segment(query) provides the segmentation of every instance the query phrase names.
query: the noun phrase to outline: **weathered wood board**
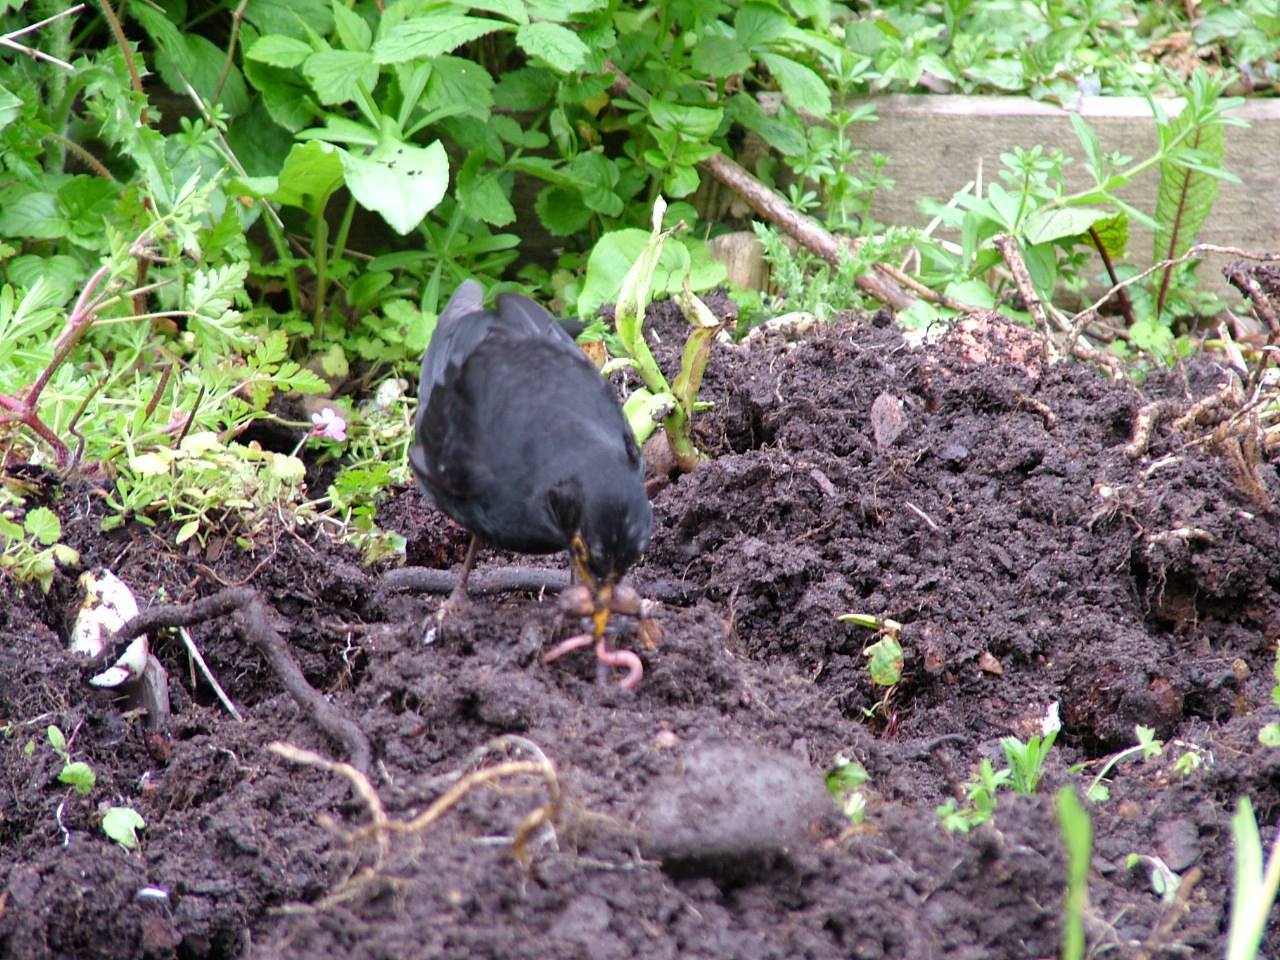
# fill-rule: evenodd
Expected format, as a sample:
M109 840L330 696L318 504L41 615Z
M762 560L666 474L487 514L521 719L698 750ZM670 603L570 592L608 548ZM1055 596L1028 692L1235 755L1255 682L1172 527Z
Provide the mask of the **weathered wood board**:
M876 98L878 121L855 126L851 133L858 146L890 157L885 173L896 185L878 194L872 212L880 222L924 227L931 219L919 211L918 198L929 196L944 202L981 174L986 183L999 175L999 154L1017 145L1026 148L1039 144L1060 149L1075 160L1068 168L1067 190L1085 189L1091 182L1066 109L1026 98L949 95L890 95ZM1251 126L1227 128L1226 167L1243 182L1223 182L1211 217L1199 234L1198 241L1262 252L1280 252L1280 100L1252 99L1232 113ZM1095 131L1105 151L1120 151L1137 160L1154 153L1158 137L1148 104L1140 97L1083 97L1078 111ZM1128 202L1148 213L1154 212L1159 170L1152 168L1119 194ZM1133 224L1127 261L1144 268L1152 263L1152 232ZM1201 278L1234 304L1239 296L1225 284L1219 269L1230 257L1209 256L1199 268ZM1181 108L1181 101L1161 102L1171 116Z

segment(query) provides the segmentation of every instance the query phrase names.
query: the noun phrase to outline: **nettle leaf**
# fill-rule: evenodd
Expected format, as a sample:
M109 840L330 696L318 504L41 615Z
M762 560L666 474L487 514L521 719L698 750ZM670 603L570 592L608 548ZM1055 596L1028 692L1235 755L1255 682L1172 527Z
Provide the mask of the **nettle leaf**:
M545 228L554 236L571 236L587 226L592 216L592 211L584 203L578 191L550 185L538 194L533 210Z
M244 14L245 19L256 27L261 34L276 34L305 39L309 30L320 36L327 36L333 29L330 0L248 0Z
M2 85L0 85L0 130L2 130L20 116L23 104L22 100Z
M565 21L576 15L603 9L608 6L608 0L527 0L527 8L530 17L541 20Z
M501 15L519 23L524 24L529 22L529 15L522 0L468 0L467 7L473 10L480 10Z
M373 45L373 57L378 64L399 63L418 58L433 58L452 51L458 47L495 31L510 29L511 25L503 21L449 14L431 14L404 20L390 27Z
M722 80L726 78L744 73L751 65L752 59L743 45L736 37L714 34L710 34L699 39L692 52L692 63L695 70L707 76Z
M353 196L360 205L381 215L392 228L403 235L413 230L442 199L449 183L449 162L442 144L437 140L425 148L394 142L379 148L365 158L343 150L340 155L345 181Z
M830 93L824 81L815 71L789 58L777 54L767 53L762 55L762 60L777 80L783 96L792 107L820 117L828 116L831 111Z
M756 48L782 38L790 31L790 23L787 17L775 8L761 3L748 3L741 8L735 17L734 25L738 40L745 48Z
M377 83L379 68L369 53L340 50L325 50L311 54L303 65L303 72L316 94L317 99L324 105L336 105L356 100L362 92L371 93Z
M368 51L372 41L372 31L368 23L356 12L347 8L340 0L333 0L332 7L335 28L342 45L349 51Z
M527 54L541 59L554 69L564 73L570 73L580 69L585 63L590 51L586 44L571 30L561 25L544 21L523 24L516 32L516 43Z
M1219 125L1200 127L1191 134L1174 157L1160 165L1160 179L1155 214L1157 224L1153 246L1153 260L1179 258L1190 248L1209 214L1219 192L1219 179L1193 168L1189 164L1221 168L1225 147L1225 129ZM1189 108L1170 123L1170 134L1175 137L1195 121Z
M259 92L266 111L273 121L290 132L298 132L312 120L314 105L311 99L311 90L291 68L278 67L268 63L251 60L245 60L245 75ZM313 51L308 46L307 57Z
M494 80L487 70L473 61L457 57L445 55L437 58L431 63L431 72L420 107L425 112L454 108L455 113L463 113L487 120L494 101Z
M528 66L504 73L500 78L494 90L494 100L505 109L521 111L539 109L547 105L555 94L559 82L554 73L545 67Z
M1023 229L1024 235L1029 243L1034 244L1044 243L1069 237L1077 237L1087 232L1090 226L1108 217L1108 213L1102 210L1078 207L1056 208L1034 211L1026 220Z
M516 218L516 214L498 178L495 168L487 165L482 154L472 153L458 171L456 186L457 198L466 212L473 217L499 227L512 223Z
M314 52L312 47L304 41L280 35L261 36L245 53L246 59L285 69L298 67Z

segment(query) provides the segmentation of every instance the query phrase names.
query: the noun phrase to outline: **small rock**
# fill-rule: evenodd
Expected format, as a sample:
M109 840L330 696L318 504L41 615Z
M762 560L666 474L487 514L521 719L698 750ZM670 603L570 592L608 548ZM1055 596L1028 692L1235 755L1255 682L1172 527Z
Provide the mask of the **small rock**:
M1156 831L1157 847L1161 858L1174 873L1181 873L1193 865L1201 858L1200 832L1193 821L1183 818L1162 822Z
M693 748L685 757L681 770L658 779L643 804L639 816L641 845L646 854L688 872L712 874L734 873L809 842L811 824L832 806L820 774L794 754L747 745L717 744Z

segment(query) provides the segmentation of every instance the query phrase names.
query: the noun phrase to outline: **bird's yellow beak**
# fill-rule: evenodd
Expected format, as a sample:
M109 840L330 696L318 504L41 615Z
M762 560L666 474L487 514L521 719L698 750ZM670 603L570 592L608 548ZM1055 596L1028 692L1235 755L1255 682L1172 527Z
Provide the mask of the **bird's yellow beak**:
M580 579L592 592L594 608L592 616L594 626L593 639L598 643L603 636L610 616L609 604L614 589L608 584L599 584L588 566L589 553L585 543L581 536L575 535L569 544L574 565Z

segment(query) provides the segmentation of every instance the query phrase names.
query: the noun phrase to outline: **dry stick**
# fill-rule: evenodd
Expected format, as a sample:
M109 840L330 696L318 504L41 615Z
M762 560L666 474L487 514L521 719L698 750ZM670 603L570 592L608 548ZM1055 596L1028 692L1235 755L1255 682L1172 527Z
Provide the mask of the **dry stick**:
M1253 275L1247 271L1243 262L1235 261L1223 268L1223 273L1227 280L1250 299L1254 313L1268 330L1267 347L1274 347L1280 340L1280 316L1267 293L1261 289ZM1272 350L1264 350L1261 361L1250 371L1247 388L1251 393L1260 382L1271 357Z
M1042 356L1045 364L1054 363L1053 338L1047 315L1043 305L1035 292L1028 269L1021 255L1017 242L1012 236L1005 234L998 234L991 239L993 244L1001 254L1010 270L1019 293L1041 331L1042 339Z
M836 267L849 255L848 241L842 241L809 217L796 210L770 188L724 154L717 153L700 164L721 182L739 194L757 214L777 226L807 249ZM863 274L854 281L860 289L896 311L905 310L916 299L891 279L873 274Z
M120 629L106 646L107 650L115 650L141 634L164 628L179 628L241 610L241 632L258 648L288 692L321 729L340 743L346 750L352 765L362 770L368 770L372 753L367 739L356 725L342 716L331 704L308 683L284 643L269 622L265 604L254 589L237 586L187 604L162 605L142 611Z
M271 666L284 687L322 730L344 747L351 765L363 773L371 766L372 753L368 740L358 726L344 716L323 696L310 685L282 639L270 623L265 602L255 594L239 612L240 630L258 649Z
M1180 412L1181 406L1178 400L1164 399L1151 402L1140 408L1134 422L1132 438L1124 449L1125 456L1130 460L1135 460L1144 455L1149 447L1156 426L1162 421Z
M237 722L244 722L244 719L223 689L212 672L195 643L188 630L184 627L179 627L177 631L185 646L190 656L214 691L218 699Z

